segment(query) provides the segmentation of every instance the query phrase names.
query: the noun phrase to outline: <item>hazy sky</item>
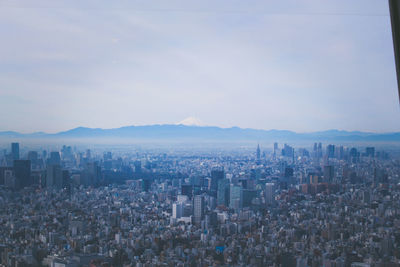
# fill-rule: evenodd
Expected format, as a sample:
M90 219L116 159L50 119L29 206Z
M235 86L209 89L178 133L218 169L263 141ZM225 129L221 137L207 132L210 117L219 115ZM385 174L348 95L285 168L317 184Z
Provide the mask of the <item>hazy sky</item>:
M131 125L143 125L161 123L175 123L194 116L205 124L226 127L234 126L262 129L286 129L302 132L331 129L358 130L380 132L400 130L400 110L397 92L390 22L387 0L284 0L280 1L226 0L176 1L66 0L0 1L0 130L56 132L80 126L110 128Z

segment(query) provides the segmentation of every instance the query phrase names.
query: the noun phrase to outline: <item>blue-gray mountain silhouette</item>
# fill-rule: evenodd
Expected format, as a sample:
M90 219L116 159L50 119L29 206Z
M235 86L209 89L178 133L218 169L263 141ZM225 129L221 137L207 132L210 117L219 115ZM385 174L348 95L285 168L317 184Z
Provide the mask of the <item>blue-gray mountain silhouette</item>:
M225 128L210 126L200 126L170 125L166 124L164 125L128 126L119 128L107 129L80 127L58 133L52 134L41 132L26 134L10 131L0 132L0 137L19 138L60 138L67 139L72 138L76 139L87 138L120 138L143 139L170 140L183 140L246 141L260 141L267 140L272 141L276 140L311 141L326 141L330 140L335 141L377 141L400 142L400 132L386 133L374 133L355 131L330 130L324 131L305 133L298 133L286 130L269 130L245 129L237 127Z

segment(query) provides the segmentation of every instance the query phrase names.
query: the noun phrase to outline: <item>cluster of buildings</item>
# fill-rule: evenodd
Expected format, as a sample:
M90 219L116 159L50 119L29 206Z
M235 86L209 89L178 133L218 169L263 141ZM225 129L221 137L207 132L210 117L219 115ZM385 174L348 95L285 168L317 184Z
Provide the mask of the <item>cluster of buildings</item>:
M246 149L213 152L141 150L103 150L98 148L84 151L67 146L49 151L45 149L31 150L13 142L10 151L6 148L0 158L0 265L16 267L25 266L77 267L82 266L296 266L356 267L361 266L400 266L400 159L397 154L378 151L373 147L346 147L317 143L309 148L293 148L286 144L280 149L276 142L269 151L258 146L256 152Z

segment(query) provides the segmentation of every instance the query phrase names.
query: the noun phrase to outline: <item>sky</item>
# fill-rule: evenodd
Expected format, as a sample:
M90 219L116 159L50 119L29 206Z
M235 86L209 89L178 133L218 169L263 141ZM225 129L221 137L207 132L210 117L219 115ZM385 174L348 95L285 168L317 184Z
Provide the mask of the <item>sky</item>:
M114 128L131 125L171 124L183 121L223 127L237 126L244 128L293 130L299 132L308 132L332 129L383 132L400 131L400 109L396 81L390 20L387 1L377 0L292 0L272 1L204 0L200 1L68 0L0 0L0 131L17 131L25 133L41 131L52 133L78 127Z

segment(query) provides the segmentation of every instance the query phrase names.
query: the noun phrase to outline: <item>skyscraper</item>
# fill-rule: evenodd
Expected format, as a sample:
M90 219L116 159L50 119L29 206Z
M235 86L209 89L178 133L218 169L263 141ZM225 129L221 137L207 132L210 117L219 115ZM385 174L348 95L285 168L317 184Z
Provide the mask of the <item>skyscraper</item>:
M181 194L186 196L191 199L193 194L193 186L191 185L181 185Z
M147 192L149 191L151 187L152 181L151 179L145 178L146 179L142 179L141 187L142 185L142 191Z
M372 159L375 155L375 148L373 147L366 147L366 157L371 157Z
M19 143L13 143L12 142L11 147L12 160L19 160L20 156L19 155Z
M241 196L241 190L242 190L240 186L238 186L231 184L230 187L230 200L229 207L233 209L237 210L241 208L241 203L242 201Z
M273 183L266 183L265 188L265 201L267 205L273 205L275 201L275 184Z
M274 152L274 157L275 157L278 150L279 149L278 144L276 141L274 144L274 149L273 154Z
M70 177L70 172L67 170L63 170L62 173L62 188L65 188L69 191L67 192L71 192L70 184L71 186Z
M28 186L32 185L31 172L31 161L29 160L14 160L13 164L13 168L15 177L15 185L16 189L21 189L27 186Z
M61 166L56 164L52 164L47 166L46 177L46 187L49 188L55 188L59 190L62 188L63 184L63 178Z
M260 160L261 157L261 153L259 144L257 145L256 156L257 160Z
M241 192L242 198L242 202L241 204L242 208L249 207L251 207L253 199L257 197L257 190L247 189L242 189Z
M219 205L223 205L226 207L230 206L229 205L230 191L230 184L228 179L222 179L218 181L217 201L218 206Z
M47 162L48 165L61 165L61 160L60 153L57 151L55 151L50 153L50 157Z
M335 156L335 145L330 144L330 146L329 144L326 148L326 153L328 158L334 158Z
M138 160L134 162L135 173L141 173L141 161Z
M334 166L329 165L325 165L327 166L324 166L324 181L329 183L333 182L334 176Z
M183 215L183 208L184 204L181 202L176 202L178 203L173 203L172 208L172 218L177 219L182 217Z
M193 204L194 210L194 223L196 224L200 224L202 219L204 218L204 208L205 206L204 201L204 197L201 195L196 195L194 198L194 206Z
M84 169L81 175L82 179L84 185L98 185L100 181L101 177L101 168L102 167L98 166L97 162L91 162L86 164Z
M7 171L11 171L12 173L13 167L9 167L11 166L7 167L0 167L0 185L4 185L5 183L5 172Z
M38 155L37 151L29 151L28 154L28 160L30 160L32 165L32 168L36 168L36 167L38 164Z
M213 169L211 172L211 179L210 190L214 191L216 194L216 192L218 189L218 181L222 179L224 179L224 172L223 168L219 169Z
M322 157L322 143L318 143L317 153L317 157L320 158Z

